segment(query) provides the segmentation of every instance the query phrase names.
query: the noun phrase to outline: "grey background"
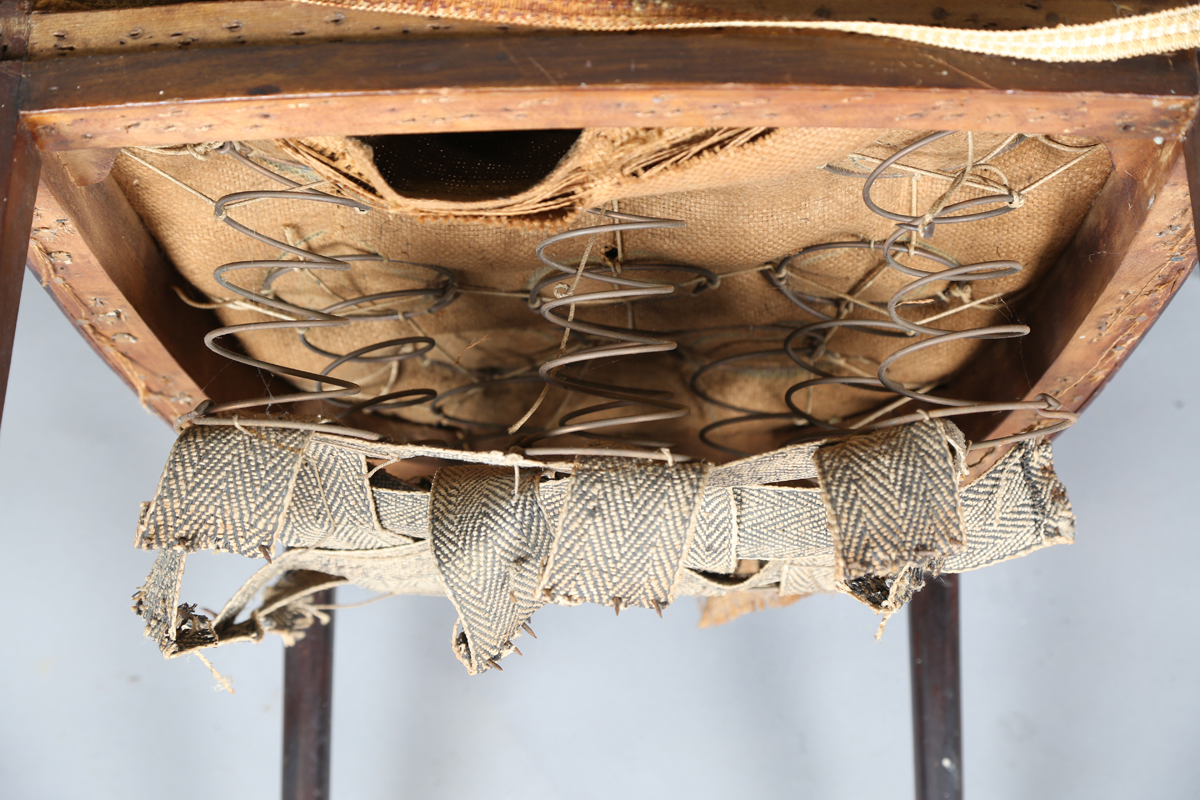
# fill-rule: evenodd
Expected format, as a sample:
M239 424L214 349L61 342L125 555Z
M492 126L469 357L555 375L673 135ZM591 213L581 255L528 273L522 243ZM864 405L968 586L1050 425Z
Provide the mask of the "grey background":
M335 798L723 798L728 797L911 798L912 792L906 613L893 619L881 644L871 638L878 619L848 597L816 597L712 630L698 630L691 602L678 602L661 621L649 612L547 607L534 617L539 640L523 640L525 659L506 661L506 671L469 679L449 650L454 611L445 599L397 598L340 614L336 634L333 791ZM153 556L132 547L139 502L150 498L173 436L94 355L33 279L26 281L0 449L0 519L4 558L0 594L0 798L271 798L279 793L282 649L277 641L216 651L213 660L234 681L236 695L217 693L207 670L194 658L164 662L129 609L129 597L148 572ZM964 576L962 590L966 796L986 798L1179 798L1200 796L1200 700L1194 569L1200 561L1196 458L1200 437L1200 283L1195 273L1125 367L1078 425L1056 443L1057 464L1078 513L1077 543ZM207 606L219 605L253 569L235 556L201 555L190 560L184 595Z

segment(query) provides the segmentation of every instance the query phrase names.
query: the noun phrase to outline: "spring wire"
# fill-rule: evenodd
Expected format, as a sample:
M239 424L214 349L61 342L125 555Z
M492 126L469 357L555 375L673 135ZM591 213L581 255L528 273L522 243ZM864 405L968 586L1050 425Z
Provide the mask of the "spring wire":
M304 186L251 160L232 142L226 142L212 152L222 154L286 187L282 190L259 190L235 192L222 196L213 204L215 217L241 234L292 255L295 260L277 259L237 261L223 264L213 272L214 281L222 288L263 309L269 309L278 319L219 327L206 335L205 344L214 352L226 358L277 375L313 382L315 389L252 398L219 404L206 401L178 421L177 425L230 425L311 429L370 439L381 439L378 433L325 423L273 418L243 418L219 415L247 409L318 400L341 407L337 420L366 409L397 409L418 405L436 398L436 390L425 388L389 392L354 403L345 399L361 394L362 388L355 382L330 375L333 370L346 363L394 364L428 353L436 343L428 336L404 337L375 342L346 354L334 354L310 342L308 332L315 328L335 328L372 322L401 320L442 310L457 297L455 274L433 265L397 261L373 254L321 255L261 233L232 218L229 213L239 205L265 200L318 202L351 208L363 214L370 210L359 202ZM364 295L340 301L321 309L303 307L275 297L272 284L285 274L299 270L348 272L356 262L401 263L430 271L442 281L437 286ZM273 363L227 348L218 341L227 336L240 337L264 330L295 330L305 348L331 360L318 374ZM378 303L414 297L429 297L431 302L424 310L379 312ZM229 281L228 276L243 270L268 270L258 290L244 288Z
M736 355L705 364L691 377L692 390L704 400L740 413L702 428L699 438L709 446L737 456L747 454L712 439L713 433L724 427L762 420L787 420L808 429L788 442L800 442L884 428L930 418L1007 411L1032 411L1040 418L1055 420L1055 424L1023 433L972 443L971 451L1057 433L1075 423L1077 415L1064 409L1059 401L1046 393L1027 401L990 403L939 396L925 388L908 388L887 374L898 361L925 349L960 340L985 340L1024 337L1031 332L1025 324L994 325L965 330L945 330L902 318L898 310L906 297L921 289L943 281L972 282L1013 276L1024 268L1016 261L990 261L961 265L915 242L915 237L932 238L937 226L986 220L1018 209L1024 200L1013 190L948 204L947 200L972 174L969 138L967 163L934 208L923 215L903 215L880 207L871 196L873 187L886 171L906 156L955 132L942 131L924 137L886 157L867 177L861 195L870 211L895 223L895 228L882 244L862 241L839 241L808 246L787 257L766 272L767 279L794 305L818 320L792 329L781 348ZM917 278L894 292L883 311L888 319L850 319L817 309L818 304L832 304L831 299L801 294L788 285L790 263L812 253L838 249L864 249L881 252L886 267ZM705 373L734 363L782 353L807 373L818 377L794 383L783 396L789 411L780 413L758 411L724 402L706 392L699 381ZM840 385L893 395L897 400L886 407L886 414L908 401L919 401L937 407L852 427L814 417L795 403L796 393L827 385ZM899 348L883 359L874 376L835 375L816 366L831 333L839 328L851 328L876 336L913 338L917 336L930 337ZM944 267L933 272L900 263L895 256L906 253ZM832 169L835 174L854 176L851 172ZM801 343L807 347L806 353L797 352Z
M572 286L552 300L542 301L538 291L556 280L554 273L531 290L529 302L546 320L565 330L564 345L570 336L595 337L614 341L587 345L571 353L560 353L542 364L538 373L547 384L607 401L577 409L561 417L556 425L522 441L526 454L533 456L603 454L682 461L687 457L670 453L671 443L617 435L611 428L679 419L691 413L688 406L675 401L669 391L633 387L585 378L579 374L581 365L619 357L665 353L675 350L678 342L631 327L619 327L578 320L574 314L575 305L630 303L673 294L677 288L674 284L629 278L629 272L660 270L701 274L698 290L716 287L720 279L709 270L677 264L623 264L619 270L585 269L586 260L577 268L552 258L546 251L555 244L572 239L633 231L684 227L686 222L592 208L587 212L612 221L607 224L578 228L548 237L537 246L536 254L540 261L562 275L610 284L614 289L575 294ZM531 447L540 440L569 435L607 440L603 447L555 446ZM595 415L621 408L631 411L622 415L601 417Z
M238 419L237 411L315 400L338 406L337 421L363 410L393 410L428 403L441 424L495 431L472 440L502 437L505 426L468 420L447 412L445 401L493 386L528 382L593 397L601 401L566 413L545 428L531 428L509 442L531 456L599 454L686 461L686 456L671 453L672 443L616 432L616 428L679 420L691 411L668 391L630 386L584 376L590 367L622 357L665 354L678 349L677 336L703 329L657 334L634 327L632 304L662 300L691 285L694 294L718 287L721 276L707 269L675 263L625 263L619 248L623 232L684 227L685 221L589 208L605 222L546 237L536 248L537 258L553 271L529 290L527 305L564 332L558 353L541 364L536 375L523 371L499 376L473 369L471 383L439 393L430 388L405 389L352 402L363 391L359 384L330 374L346 363L391 365L429 353L437 344L426 335L386 339L338 355L310 341L310 330L406 319L443 310L461 294L454 273L444 267L390 259L378 254L321 255L262 233L230 216L237 207L262 200L332 204L368 214L368 206L300 184L248 158L233 141L210 148L281 185L283 189L230 192L213 202L215 217L243 235L283 252L282 258L225 262L212 273L216 284L276 319L219 327L205 337L206 346L223 357L280 376L313 382L314 389L215 404L208 400L180 419L179 425L233 425L313 429L373 439L381 435L351 427L277 417ZM991 280L1015 275L1024 268L1015 261L988 261L962 265L916 241L932 237L939 226L985 220L1011 212L1024 203L1020 194L997 182L974 176L970 142L967 163L935 206L924 214L901 214L882 208L872 198L873 185L904 157L954 132L933 133L895 152L867 175L861 195L870 211L895 223L884 242L842 241L810 245L763 269L766 278L790 303L816 321L765 326L789 330L781 346L722 358L702 365L690 376L690 389L704 401L738 413L699 431L701 443L732 455L747 455L712 438L719 429L757 420L788 421L802 429L790 442L839 436L929 418L1003 411L1030 411L1055 423L1033 431L971 444L975 450L1053 433L1072 425L1076 417L1049 395L1010 403L977 402L932 394L932 386L908 387L888 375L897 362L927 348L956 341L1016 338L1029 334L1027 325L1008 324L953 331L906 319L898 312L908 296L935 283ZM879 313L880 319L850 318L834 299L805 293L791 286L790 265L811 254L831 250L865 250L882 254L884 267L915 278L893 294L884 308L843 294L843 298ZM277 298L273 286L280 277L297 270L345 272L360 263L400 263L428 271L435 285L356 296L316 309ZM717 398L704 388L702 378L711 371L765 356L784 356L811 377L793 384L783 393L787 412L769 412L742 407ZM841 327L899 340L926 337L898 348L880 362L875 374L842 375L819 368L830 335ZM835 384L888 395L894 399L850 426L819 418L797 405L797 393ZM319 373L267 362L225 346L221 340L267 330L295 330L303 347L329 360ZM630 323L624 327L577 319L576 307L621 306L629 307ZM617 235L617 258L611 269L586 262L595 236ZM549 255L556 244L586 237L590 244L576 267ZM951 203L948 198L969 180L1008 191ZM267 270L257 290L230 283L233 274L248 270ZM682 284L630 276L639 273L687 273L695 277ZM543 442L567 436L603 441L595 447ZM886 416L914 400L934 407L901 416ZM425 307L404 311L384 304L426 297ZM578 294L574 291L582 278L612 287ZM904 254L937 267L928 271L897 261ZM854 177L860 174L829 167L836 174ZM540 296L553 286L554 299Z

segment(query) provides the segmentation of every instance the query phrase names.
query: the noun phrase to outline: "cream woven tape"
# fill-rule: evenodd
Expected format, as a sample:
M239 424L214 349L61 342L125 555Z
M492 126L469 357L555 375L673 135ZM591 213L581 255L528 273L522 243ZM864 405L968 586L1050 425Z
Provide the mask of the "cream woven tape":
M447 595L458 612L452 649L472 674L490 669L511 652L534 612L547 602L665 609L678 596L716 596L755 588L787 595L842 591L887 615L897 610L920 585L923 570L971 570L1073 539L1073 519L1064 489L1053 472L1049 442L1022 441L976 482L960 488L966 444L952 423L930 420L830 442L795 446L720 466L593 457L551 469L518 456L376 443L306 430L241 427L196 427L181 434L138 527L137 546L161 551L152 572L135 597L135 609L167 658L235 641L258 640L269 630L292 642L321 614L305 598L325 587L346 581L385 594ZM200 550L228 551L268 561L213 619L178 602L186 554ZM439 469L428 492L419 490L368 466L368 458L398 461L416 456L476 462ZM262 606L239 621L244 608L261 591ZM820 487L778 485L817 478ZM739 562L759 565L751 574L738 574Z
M753 18L694 6L634 2L630 0L614 2L536 2L498 2L491 0L469 3L392 0L300 0L311 4L419 15L450 19L589 31L622 31L716 28L762 28L841 31L897 39L931 46L975 53L1048 62L1088 62L1107 61L1200 48L1200 6L1188 5L1153 13L1112 19L1096 23L1017 31L983 31L867 21L797 21Z

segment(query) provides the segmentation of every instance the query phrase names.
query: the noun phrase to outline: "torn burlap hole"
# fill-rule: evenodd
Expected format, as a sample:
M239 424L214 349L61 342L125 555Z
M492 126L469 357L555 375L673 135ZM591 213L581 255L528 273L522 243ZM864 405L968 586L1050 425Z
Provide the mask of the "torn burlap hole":
M592 128L581 130L555 130L354 137L318 137L278 141L280 151L307 165L349 197L389 212L415 216L486 220L538 227L569 221L585 209L625 198L747 182L767 172L746 162L743 156L757 144L775 167L796 168L819 166L825 137L804 148L782 136L773 128ZM826 136L864 138L861 131L831 129Z

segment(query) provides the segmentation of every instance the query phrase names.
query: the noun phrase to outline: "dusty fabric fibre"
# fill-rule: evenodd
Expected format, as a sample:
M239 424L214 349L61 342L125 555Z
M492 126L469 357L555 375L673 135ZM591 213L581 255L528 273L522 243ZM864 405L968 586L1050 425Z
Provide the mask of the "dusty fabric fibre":
M535 256L536 245L548 235L601 222L583 210L598 207L685 222L684 227L600 235L555 244L555 258L613 272L642 265L681 265L714 273L719 283L664 267L652 279L675 286L671 295L630 303L577 305L580 320L636 329L679 343L672 352L590 362L587 377L669 394L690 412L681 418L619 433L670 441L675 452L717 461L779 447L795 429L772 421L740 424L721 433L724 451L703 445L696 432L711 423L751 413L785 413L784 391L809 375L781 351L786 334L810 318L766 278L782 263L788 287L841 319L885 319L882 303L912 279L884 266L877 248L894 226L863 205L863 179L883 159L922 136L921 132L848 129L619 129L481 134L308 139L246 143L244 150L255 163L302 183L364 203L370 212L299 200L260 200L229 209L232 219L310 252L333 256L376 255L387 261L358 262L346 273L291 270L270 283L273 296L316 310L362 295L433 287L437 282L423 263L450 271L458 283L453 302L433 314L309 331L308 341L330 354L346 354L383 340L422 335L437 340L434 350L398 364L345 363L331 373L362 384L365 396L418 387L452 395L442 403L385 413L426 426L419 438L470 447L505 447L503 432L531 408L543 387L536 370L559 349L562 331L526 303L531 290L543 281L542 302L565 288ZM933 283L906 297L905 316L956 331L1012 321L1011 308L1060 255L1111 169L1106 149L1086 140L960 133L916 151L874 183L873 197L883 208L916 216L935 206L971 156L970 174L954 200L1012 191L1016 209L1002 216L961 225L942 225L919 245L954 265L1005 258L1024 265L1019 273L990 280ZM204 145L163 151L131 150L119 159L114 174L164 250L188 280L193 301L210 301L227 325L266 319L213 282L213 270L225 262L279 258L279 250L234 231L214 216L212 201L234 191L278 189L277 183ZM871 376L885 357L911 340L843 327L829 334L812 355L814 367L834 375ZM921 351L896 362L888 374L911 387L943 386L978 351L979 341L964 339ZM831 384L806 390L795 398L807 413L822 420L848 420L884 405L877 392ZM240 342L249 354L268 362L319 373L331 360L305 346L294 331L257 331ZM596 401L594 397L552 389L522 430L537 431ZM765 354L705 370L697 382L707 401L687 384L696 373L719 359L765 350ZM429 297L408 297L372 307L421 313ZM253 290L263 285L268 270L247 270L233 280ZM864 246L791 256L809 246L844 240ZM576 295L611 288L586 276L577 281Z
M665 610L680 596L715 596L759 590L781 598L823 592L846 592L887 618L922 586L924 574L974 569L1073 540L1073 515L1062 485L1054 474L1048 441L1020 441L984 476L963 487L967 444L953 423L932 419L819 444L804 444L720 465L590 457L548 466L513 453L455 451L419 445L393 445L308 430L222 426L192 426L177 439L153 501L143 506L136 545L160 552L150 576L134 597L134 610L146 620L146 633L169 658L236 641L260 641L269 630L292 642L323 613L305 600L315 592L347 581L384 594L446 594L460 614L451 639L455 654L472 675L497 667L525 631L534 612L547 602ZM206 548L268 561L213 619L178 601L186 556ZM426 491L371 468L368 459L399 460L432 457L468 463L440 468ZM737 566L755 560L762 568L743 576ZM262 605L243 618L244 609L262 591Z

